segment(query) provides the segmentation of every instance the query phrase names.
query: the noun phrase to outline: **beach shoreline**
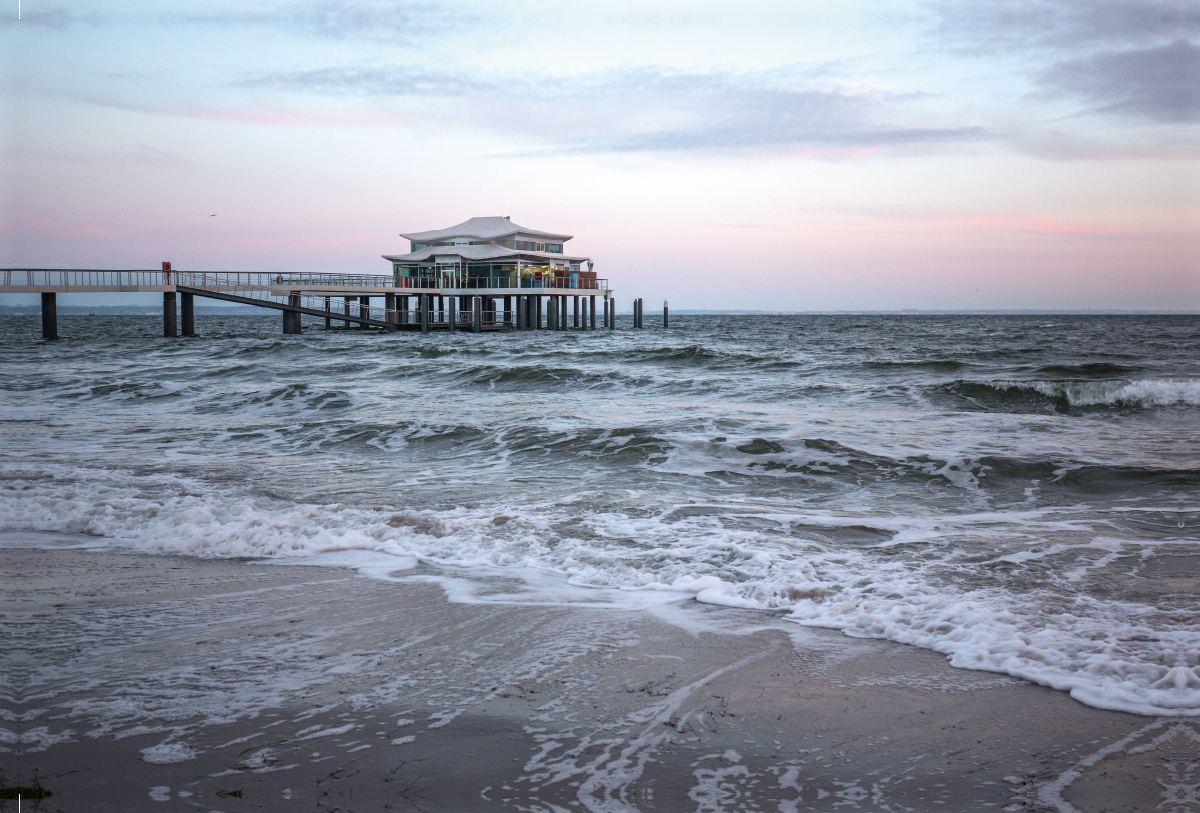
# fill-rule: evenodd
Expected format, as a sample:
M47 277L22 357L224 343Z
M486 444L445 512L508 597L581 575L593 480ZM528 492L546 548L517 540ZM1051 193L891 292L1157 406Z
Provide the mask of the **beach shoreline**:
M1056 691L1000 675L952 668L935 652L793 625L767 613L691 604L669 619L653 612L529 605L452 603L434 583L389 583L334 568L93 551L22 548L5 550L3 780L7 787L37 781L52 793L39 810L152 810L184 807L228 810L307 808L459 810L765 810L900 809L1145 810L1176 798L1175 810L1193 810L1200 725L1189 719L1144 717L1089 708Z

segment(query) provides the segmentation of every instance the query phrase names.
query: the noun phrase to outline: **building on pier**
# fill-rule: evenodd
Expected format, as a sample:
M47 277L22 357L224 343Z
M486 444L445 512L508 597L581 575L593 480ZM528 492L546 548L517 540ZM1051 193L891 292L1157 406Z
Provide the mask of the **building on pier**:
M340 325L400 330L436 331L595 330L598 322L607 329L615 328L615 300L607 280L598 278L589 257L568 255L563 248L571 236L516 226L508 217L475 218L446 229L402 235L411 242L409 254L384 257L392 263L392 273L375 275L291 272L174 270L164 261L161 271L85 269L0 269L0 293L41 293L44 337L55 338L58 332L56 295L61 292L163 292L164 336L178 336L180 320L184 336L195 335L194 300L196 296L282 311L283 333L301 333L303 316L323 318L327 328Z
M508 216L500 217L476 217L449 228L399 235L410 241L410 253L402 255L383 255L392 265L397 288L571 288L595 289L597 278L590 257L568 255L563 248L573 236L530 229L513 223Z

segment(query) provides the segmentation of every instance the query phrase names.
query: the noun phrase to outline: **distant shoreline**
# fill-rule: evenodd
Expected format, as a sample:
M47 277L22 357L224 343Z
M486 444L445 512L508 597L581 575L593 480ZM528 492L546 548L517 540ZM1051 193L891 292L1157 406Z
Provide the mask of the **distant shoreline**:
M1047 310L1025 309L957 309L847 310L783 311L742 309L718 310L692 309L671 309L671 315L707 316L753 315L760 316L817 316L822 315L869 316L1021 315L1033 316L1124 315L1176 316L1181 315L1200 315L1200 310L1130 310L1108 309L1067 309ZM161 306L58 306L59 315L84 315L113 316L117 315L162 316ZM275 312L262 308L235 306L197 306L194 311L198 315L254 316L276 316ZM41 314L40 305L18 306L0 306L0 316L37 316ZM629 315L629 311L618 311L618 315Z

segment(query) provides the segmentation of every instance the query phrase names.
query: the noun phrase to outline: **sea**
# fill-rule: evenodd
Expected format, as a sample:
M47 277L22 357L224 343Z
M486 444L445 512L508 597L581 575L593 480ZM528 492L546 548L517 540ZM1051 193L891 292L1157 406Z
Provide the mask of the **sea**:
M37 316L0 319L0 545L39 545L356 568L371 579L419 568L442 578L450 600L636 607L726 605L795 623L934 650L960 668L1001 673L1058 689L1091 706L1148 715L1200 716L1200 317L1182 315L679 315L636 331L623 315L616 330L428 335L337 329L306 321L303 336L285 336L272 316L197 316L198 338L165 340L155 317L61 315L59 341L41 341Z

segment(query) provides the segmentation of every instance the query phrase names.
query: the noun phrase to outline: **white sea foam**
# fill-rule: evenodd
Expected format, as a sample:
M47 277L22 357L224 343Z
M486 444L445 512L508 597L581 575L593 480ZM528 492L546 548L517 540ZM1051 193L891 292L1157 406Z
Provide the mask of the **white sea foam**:
M1073 406L1100 406L1153 407L1182 405L1189 406L1200 406L1200 381L1192 380L1157 379L1140 380L1111 380L1056 382L1052 381L1023 381L997 382L1002 386L1026 388L1052 398L1064 397Z
M1116 540L1092 533L1083 516L1034 510L950 515L851 517L815 510L786 513L746 509L758 528L740 529L715 516L701 512L681 518L599 511L577 517L578 508L553 504L500 505L437 511L266 502L174 476L59 468L8 481L0 490L0 530L81 533L126 549L207 557L247 556L357 568L375 578L432 578L441 580L452 600L645 607L687 600L744 608L784 609L800 624L840 629L853 636L881 637L946 653L956 666L1004 673L1067 691L1089 705L1144 714L1200 715L1200 637L1189 623L1151 605L1098 597L1074 585L1123 556L1154 557L1158 548L1194 544L1194 539ZM784 530L794 525L833 529L867 522L891 535L887 542L843 546L795 534L763 531L763 522ZM1002 581L1007 568L1044 567L1050 561L1071 563L1051 586L1021 586L1020 579ZM990 561L966 558L957 541L985 533L998 551ZM440 567L440 575L403 575L419 561Z
M143 761L157 765L178 763L195 759L197 755L194 749L185 743L175 742L166 742L141 750Z

